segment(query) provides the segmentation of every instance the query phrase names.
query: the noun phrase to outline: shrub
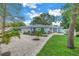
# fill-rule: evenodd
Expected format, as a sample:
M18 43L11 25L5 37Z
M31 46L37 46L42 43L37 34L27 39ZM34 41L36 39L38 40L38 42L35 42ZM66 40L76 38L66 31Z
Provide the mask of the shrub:
M29 34L29 32L23 32L23 34Z
M37 36L42 36L42 32L40 31L36 31L35 34Z
M76 37L79 37L79 32L76 32Z
M42 34L41 30L37 31L35 31L36 38L32 39L35 40L39 40L40 38L38 37L43 35Z
M76 35L76 37L79 37L79 35Z

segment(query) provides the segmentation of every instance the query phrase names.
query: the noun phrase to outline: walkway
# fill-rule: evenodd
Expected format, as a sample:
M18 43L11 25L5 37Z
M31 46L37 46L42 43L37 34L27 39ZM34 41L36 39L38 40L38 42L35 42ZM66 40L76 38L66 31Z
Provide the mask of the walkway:
M52 34L47 37L41 37L40 40L31 40L36 36L23 35L21 35L21 39L16 38L18 37L12 38L11 43L10 43L7 45L2 44L2 52L5 52L10 51L12 56L35 56L41 49L48 40L50 36L51 38L52 35Z

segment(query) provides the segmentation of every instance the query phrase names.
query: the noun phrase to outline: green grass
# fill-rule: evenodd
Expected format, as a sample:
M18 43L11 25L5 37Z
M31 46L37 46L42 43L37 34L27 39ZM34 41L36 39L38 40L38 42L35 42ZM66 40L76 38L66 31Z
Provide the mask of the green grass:
M75 49L71 49L67 48L67 37L66 36L56 35L54 36L52 36L48 41L43 48L37 55L38 56L79 56L79 37L76 37L74 41L75 45Z

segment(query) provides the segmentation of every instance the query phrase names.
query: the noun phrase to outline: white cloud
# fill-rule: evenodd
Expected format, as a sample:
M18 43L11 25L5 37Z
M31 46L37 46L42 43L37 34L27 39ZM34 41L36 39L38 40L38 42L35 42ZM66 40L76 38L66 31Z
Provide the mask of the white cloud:
M35 11L33 10L31 10L31 13L35 13Z
M61 9L55 9L53 10L49 9L48 12L50 15L57 16L61 16Z
M30 11L32 12L25 14L29 16L30 16L31 19L36 16L38 16L42 13L37 13L33 10Z
M24 3L22 4L24 8L25 7L28 6L30 8L36 9L37 7L35 3Z
M25 24L28 25L30 24L31 20L28 20L24 21Z

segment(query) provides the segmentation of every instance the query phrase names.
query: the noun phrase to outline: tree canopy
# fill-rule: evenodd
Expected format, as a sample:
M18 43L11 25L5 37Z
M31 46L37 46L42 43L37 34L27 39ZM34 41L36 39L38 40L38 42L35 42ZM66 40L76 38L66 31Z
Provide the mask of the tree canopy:
M39 15L40 16L33 17L33 19L31 23L29 24L34 25L38 24L45 25L51 25L52 23L53 20L54 22L54 16L52 16L47 13L43 13Z
M68 3L64 6L63 10L65 11L62 13L62 17L63 19L61 25L64 29L68 29L69 27L70 21L72 17L72 13L71 13L73 6L74 5ZM76 28L75 26L76 31L79 31L79 15L78 13L77 19Z
M15 21L13 22L11 22L7 24L9 27L16 27L25 26L25 23L22 21L17 21L19 22Z
M0 6L0 22L2 23L0 23L2 26L1 25L2 30L1 28L2 31L0 33L0 38L3 38L1 39L0 40L0 44L3 43L8 44L10 42L11 38L11 37L16 36L20 38L20 33L17 27L18 27L24 24L24 23L20 22L16 23L18 22L14 22L10 23L11 28L7 28L8 30L5 29L6 24L10 21L7 19L11 19L11 21L15 21L16 20L15 17L16 17L22 20L22 18L19 13L21 10L21 4L17 4L13 3L15 4L12 4L8 3L10 4L6 3L1 3ZM15 26L15 27L14 28L14 26Z

